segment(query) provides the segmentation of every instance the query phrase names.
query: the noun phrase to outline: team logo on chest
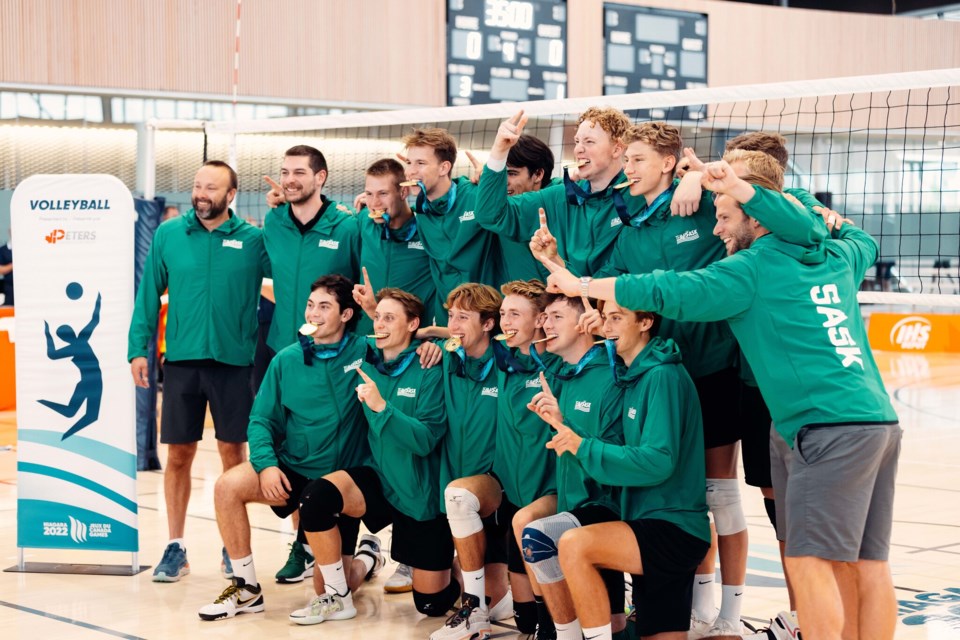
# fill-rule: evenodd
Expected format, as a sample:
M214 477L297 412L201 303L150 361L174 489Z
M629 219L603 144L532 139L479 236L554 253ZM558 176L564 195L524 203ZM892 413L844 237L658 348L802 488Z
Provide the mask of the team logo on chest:
M687 242L694 241L699 239L699 234L697 229L692 229L680 234L676 235L675 237L678 245Z
M637 415L637 411L635 407L630 407L627 414L629 419L635 419Z
M407 388L398 388L397 393L397 397L416 398L417 389L412 387Z
M335 240L321 240L317 243L319 247L324 248L335 250L339 249L339 241Z
M495 398L499 397L498 396L498 387L494 386L495 387L483 387L481 392L481 396L487 396Z
M236 249L243 249L243 240L224 239L221 246Z
M583 400L575 402L574 410L583 412L588 413L591 411L591 402L587 401L581 401Z

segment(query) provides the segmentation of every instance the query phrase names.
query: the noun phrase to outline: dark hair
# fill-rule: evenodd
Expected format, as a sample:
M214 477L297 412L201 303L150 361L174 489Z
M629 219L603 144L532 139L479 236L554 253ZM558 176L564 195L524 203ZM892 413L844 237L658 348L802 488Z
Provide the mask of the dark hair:
M354 330L360 318L361 309L352 296L354 283L349 279L339 274L331 274L322 276L312 283L310 290L311 294L318 289L324 289L336 298L342 314L347 309L353 309L352 318L346 322L346 328L350 331Z
M314 147L307 145L297 145L288 149L285 153L285 157L305 157L309 158L309 167L315 174L322 170L328 172L327 164L325 158L321 152Z
M218 160L211 160L206 162L205 162L203 166L211 166L227 170L230 176L230 189L234 190L238 189L238 177L236 172L228 163Z
M582 300L580 296L568 296L558 293L545 292L542 297L541 308L545 310L550 305L558 301L565 301L573 308L581 314L585 312L585 308Z
M552 150L540 139L528 134L522 134L516 144L509 150L506 163L508 167L526 168L532 177L538 170L543 170L540 188L546 188L550 183L555 163L555 159Z
M376 161L369 166L366 171L366 175L376 177L380 177L390 175L395 178L395 187L405 180L405 174L403 166L396 160L389 158L384 158Z
M637 322L641 321L648 318L652 319L652 324L649 332L650 336L656 336L658 333L659 327L661 323L661 316L655 312L631 310L621 307L622 310L628 313L633 313ZM602 314L606 301L604 300L598 300L597 308Z
M386 287L379 290L376 295L376 300L379 302L385 299L391 299L396 301L403 307L408 319L418 318L422 325L426 314L426 309L420 298L413 294L397 288Z

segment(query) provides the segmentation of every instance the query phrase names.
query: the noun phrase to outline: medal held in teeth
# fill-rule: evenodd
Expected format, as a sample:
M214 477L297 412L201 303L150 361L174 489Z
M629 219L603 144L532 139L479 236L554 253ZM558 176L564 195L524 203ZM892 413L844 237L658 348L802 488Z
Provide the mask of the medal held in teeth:
M568 169L576 168L580 168L589 163L585 160L578 160L578 161L567 163L563 165L563 168Z
M513 332L502 333L495 336L494 339L498 341L506 341L516 335L517 331L511 331Z
M371 209L368 214L368 217L372 219L383 219L386 210L377 210Z
M417 180L408 180L399 183L399 186L404 187L414 187L419 186L419 184Z
M307 336L311 336L317 331L318 325L309 322L302 325L299 329L300 335Z
M453 336L447 340L444 346L445 350L449 352L453 352L460 348L462 344L461 338L457 336Z

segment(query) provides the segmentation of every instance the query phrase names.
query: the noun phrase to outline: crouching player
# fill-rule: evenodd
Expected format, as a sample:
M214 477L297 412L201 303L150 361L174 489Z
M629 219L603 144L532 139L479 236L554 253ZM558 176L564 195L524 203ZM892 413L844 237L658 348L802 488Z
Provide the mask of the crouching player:
M545 290L541 281L511 281L500 288L505 297L501 305L488 286L467 284L452 291L448 299L450 333L463 337L466 371L478 365L471 353L495 358L497 396L495 405L496 419L481 414L479 407L454 406L448 396L448 411L470 411L460 422L473 421L471 432L489 436L485 453L492 454L493 472L455 479L445 489L446 509L463 574L465 593L462 608L431 636L432 640L466 640L478 634L491 633L490 620L514 614L521 633L534 633L538 617L511 522L518 505L525 505L544 496L550 501L552 514L556 508L555 457L543 447L550 435L540 419L524 407L540 388L539 372L558 358L549 353L542 358L531 342L542 334L540 298ZM505 582L499 568L509 566L513 600L512 612L501 605L489 608L484 601L485 591L493 599L509 604L511 598L504 596ZM499 307L502 333L491 343L489 333L496 325L489 313ZM480 386L471 395L476 406L484 401L491 383L474 382ZM468 391L466 380L454 386L448 381L448 389ZM478 347L491 344L492 354ZM485 420L486 429L476 420ZM486 338L478 345L477 336Z
M553 423L558 432L547 446L558 453L574 455L588 476L601 483L622 486L620 497L621 522L607 522L569 530L560 537L560 563L567 580L585 638L611 639L610 613L601 570L613 569L633 574L638 636L663 640L686 640L690 622L693 576L711 541L703 485L705 481L701 415L696 388L682 364L676 343L655 336L659 317L651 313L628 311L609 301L602 306L605 337L616 342L616 350L629 369L618 380L624 391L622 419L625 445L621 446L590 437L582 437L562 423Z
M622 444L621 416L622 406L622 391L615 383L612 354L603 346L593 344L593 337L577 323L586 309L581 297L546 294L544 330L547 336L546 348L564 360L556 375L563 385L558 398L553 393L545 377L541 374L542 391L535 395L528 407L549 424L567 424L578 433L612 443ZM531 578L541 589L555 625L557 640L581 640L581 630L566 581L559 562L557 545L562 534L569 529L596 523L619 521L618 502L614 489L589 477L576 457L564 453L557 460L557 509L561 512L529 523L523 528L521 545ZM618 632L625 626L623 572L606 572L611 609L618 614L615 622ZM514 523L527 516L530 507L519 511Z
M301 625L353 618L357 613L340 558L341 534L338 524L342 516L361 518L369 530L376 532L393 522L392 559L413 567L413 596L418 611L431 616L444 616L460 595L460 586L449 577L454 550L447 521L439 512L439 454L437 446L447 430L440 368L425 369L416 358L417 342L413 338L426 312L421 301L410 293L388 288L380 290L374 322L376 346L368 346L365 362L356 371L362 382L355 388L369 426L368 438L373 464L334 472L307 485L301 503L301 523L325 583L325 593L291 614L290 620Z

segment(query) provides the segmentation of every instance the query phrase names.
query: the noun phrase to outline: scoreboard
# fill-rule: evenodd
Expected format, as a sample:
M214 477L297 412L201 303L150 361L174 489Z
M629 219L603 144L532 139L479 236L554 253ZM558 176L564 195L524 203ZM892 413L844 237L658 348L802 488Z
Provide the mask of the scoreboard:
M447 0L447 105L451 106L546 99L560 99L566 97L567 77L567 8L565 0Z
M707 16L702 14L609 3L604 3L604 95L699 88L707 86Z

